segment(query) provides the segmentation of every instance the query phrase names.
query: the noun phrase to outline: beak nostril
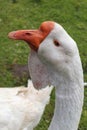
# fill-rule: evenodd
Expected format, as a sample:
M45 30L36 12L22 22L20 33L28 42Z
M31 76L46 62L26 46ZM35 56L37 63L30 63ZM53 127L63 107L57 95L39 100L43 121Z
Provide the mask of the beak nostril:
M29 32L24 33L29 36L31 35L33 35Z

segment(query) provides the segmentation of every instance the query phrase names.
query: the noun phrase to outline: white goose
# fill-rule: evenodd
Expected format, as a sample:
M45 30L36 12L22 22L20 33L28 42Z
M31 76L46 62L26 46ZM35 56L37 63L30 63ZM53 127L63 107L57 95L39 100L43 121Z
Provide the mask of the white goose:
M63 28L62 26L54 22L48 21L47 22L43 22L38 30L20 30L9 33L9 37L13 39L26 41L29 45L31 49L30 61L29 62L29 68L32 80L35 87L39 89L45 87L45 86L50 84L55 86L56 92L55 106L54 115L52 119L51 123L48 129L49 130L77 130L78 128L79 123L82 111L84 95L84 91L83 72L81 62L78 49L76 43L68 34Z
M46 87L45 89L39 90L39 91L34 88L31 80L28 81L28 86L27 88L23 87L7 88L0 88L0 130L32 130L36 127L40 120L44 111L46 104L48 104L50 98L50 94L53 88L54 87Z

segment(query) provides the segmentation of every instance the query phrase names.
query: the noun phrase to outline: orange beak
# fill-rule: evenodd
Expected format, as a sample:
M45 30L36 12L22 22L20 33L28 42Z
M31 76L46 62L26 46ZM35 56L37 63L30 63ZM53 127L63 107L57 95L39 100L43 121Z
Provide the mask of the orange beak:
M43 39L43 37L42 33L38 30L20 30L16 31L10 32L8 36L9 36L9 38L17 40L23 40L27 42L29 44L30 48L31 48L36 51L38 50L39 45Z
M36 51L38 50L40 44L50 32L53 28L54 26L54 22L49 21L47 22L43 22L38 30L21 30L10 32L8 35L9 38L17 40L23 40L27 42L29 44L30 48Z

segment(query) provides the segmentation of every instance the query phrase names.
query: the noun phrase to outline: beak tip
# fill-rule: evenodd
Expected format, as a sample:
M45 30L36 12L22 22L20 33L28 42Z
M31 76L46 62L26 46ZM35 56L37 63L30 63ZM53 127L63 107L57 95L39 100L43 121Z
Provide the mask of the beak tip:
M10 32L8 35L8 38L12 39L16 39L15 36L15 32L17 31L12 31L14 32Z

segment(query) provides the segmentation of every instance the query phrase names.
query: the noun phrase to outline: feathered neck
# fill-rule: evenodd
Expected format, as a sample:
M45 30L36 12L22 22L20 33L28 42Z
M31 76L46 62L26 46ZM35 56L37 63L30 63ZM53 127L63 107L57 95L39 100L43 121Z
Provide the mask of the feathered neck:
M83 93L84 93L82 89L82 87L81 89L78 85L72 84L75 86L72 86L77 88L78 86L78 89L67 89L66 86L66 85L67 84L62 84L63 86L63 88L60 84L59 89L57 86L56 89L56 94L55 107L54 114L51 124L49 128L49 130L76 130L78 129L78 125L79 123L82 110L83 102ZM70 87L70 83L69 86L67 86L68 87ZM64 88L65 86L65 90Z
M77 130L78 128L79 123L82 111L83 102L84 96L83 77L83 73L81 63L79 59L78 61L74 61L74 63L72 63L71 72L70 70L70 75L68 75L68 76L61 73L57 74L57 72L56 71L54 75L52 74L55 80L56 80L55 99L55 106L54 115L51 123L49 128L47 129L50 130ZM76 62L78 63L75 63Z

